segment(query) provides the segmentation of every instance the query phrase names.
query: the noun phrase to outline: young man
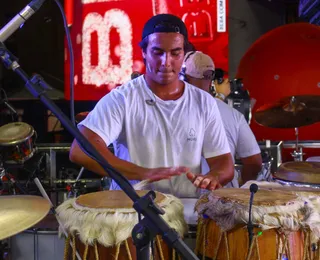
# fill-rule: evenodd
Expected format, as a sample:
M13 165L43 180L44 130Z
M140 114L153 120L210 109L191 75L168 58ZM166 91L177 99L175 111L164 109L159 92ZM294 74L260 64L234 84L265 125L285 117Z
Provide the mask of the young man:
M216 100L226 132L233 159L236 155L241 159L243 166L241 177L244 182L255 179L260 171L262 166L261 152L256 140L252 132L243 115L238 111L217 98ZM207 55L199 51L195 51L186 53L181 73L187 82L207 92L209 92L214 76L214 72L215 68L212 59ZM222 96L226 96L230 94L230 84L228 79L225 79L221 85L215 82L217 94L222 92ZM235 177L231 183L227 186L235 187L239 187L238 177L235 171ZM208 168L204 165L202 172L207 172Z
M113 90L99 101L94 109L79 126L80 130L105 158L112 165L134 183L143 180L149 180L150 184L147 188L181 197L197 197L200 193L198 188L215 189L229 182L233 178L234 170L232 159L225 132L215 100L208 94L178 79L185 52L188 47L188 40L186 27L178 17L167 14L160 14L149 19L143 29L142 40L140 44L146 68L146 74L132 80L118 88ZM83 153L75 140L70 150L70 160L102 175L107 175L98 164ZM211 169L205 176L201 176L201 156L206 158ZM108 150L107 145L114 143L115 156ZM110 189L118 189L117 184L113 182Z

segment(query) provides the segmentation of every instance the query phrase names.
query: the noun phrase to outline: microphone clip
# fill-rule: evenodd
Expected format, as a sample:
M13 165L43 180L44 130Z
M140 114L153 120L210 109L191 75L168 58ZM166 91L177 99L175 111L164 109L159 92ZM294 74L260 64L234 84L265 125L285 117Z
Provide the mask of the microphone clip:
M149 100L145 100L146 103L151 106L155 106L156 105L156 101L151 99Z

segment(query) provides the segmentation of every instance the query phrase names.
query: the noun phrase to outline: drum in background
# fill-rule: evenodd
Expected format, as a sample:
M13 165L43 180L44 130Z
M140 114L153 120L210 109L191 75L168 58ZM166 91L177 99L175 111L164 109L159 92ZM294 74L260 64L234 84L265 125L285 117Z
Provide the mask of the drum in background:
M310 259L315 259L314 257L320 257L319 246L320 225L319 208L319 197L313 195L301 197L289 191L283 191L279 188L274 188L278 190L260 190L256 193L253 201L252 214L252 221L256 226L254 229L254 236L250 251L249 246L248 232L246 228L246 224L249 216L249 206L250 192L246 189L229 189L225 188L203 195L196 204L196 211L202 216L199 220L197 236L196 254L219 260L229 260L258 259L262 260L279 259L289 259L293 260Z
M33 128L33 127L28 124L21 122L15 122L4 125L0 127L0 147L1 151L2 161L8 164L24 163L24 162L32 157L36 150L35 145L36 133Z
M266 151L262 151L261 153L262 161L262 168L258 175L256 179L258 181L269 181L272 179L271 172L271 167L273 159L271 155ZM238 173L239 179L239 185L240 187L243 183L241 176L242 170L243 165L240 159L237 159L235 162L235 169Z
M12 260L53 260L64 259L64 247L65 243L64 239L58 237L58 229L59 225L54 215L48 215L31 229L29 229L17 235L10 238L11 252Z
M272 174L275 181L288 186L304 187L308 187L320 189L320 162L288 162L281 164L276 173Z
M85 259L112 259L116 260L123 259L136 259L136 251L131 238L131 233L133 228L138 222L138 215L132 207L133 203L123 191L103 191L82 195L76 199L70 199L61 204L56 210L60 217L63 224L69 235L68 237L73 240L80 255ZM171 195L163 194L157 192L155 202L166 212L162 216L164 220L182 236L187 232L187 226L183 217L183 206L180 200ZM159 235L155 240L155 259L174 259L175 254L165 243ZM75 254L75 251L70 248L69 244L66 244L66 255ZM147 191L137 191L140 196L146 195Z

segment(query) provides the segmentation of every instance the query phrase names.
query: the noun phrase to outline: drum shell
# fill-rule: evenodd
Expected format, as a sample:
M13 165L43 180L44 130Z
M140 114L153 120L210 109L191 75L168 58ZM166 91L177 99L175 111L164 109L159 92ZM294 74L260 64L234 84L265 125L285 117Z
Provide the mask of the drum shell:
M105 247L99 244L97 246L99 258L98 259L126 260L130 259L134 260L138 260L136 256L136 249L133 243L132 238L129 238L125 241L129 244L127 249L124 241L121 245L119 249L115 246L111 247ZM76 242L76 247L78 252L83 259L92 260L97 260L95 252L95 245L86 245L81 242L79 238L75 238ZM155 252L155 260L159 260L163 259L170 260L177 259L177 254L173 258L173 250L164 242L160 236L158 236L161 246L161 251L164 258L161 258L158 244L155 240L154 246ZM69 251L69 258L71 254L72 256L73 251L70 245L68 243ZM87 256L88 257L84 258L84 254L86 249L88 246ZM128 257L128 250L129 248L131 258ZM117 257L117 249L119 251L119 255Z
M197 249L197 254L201 256L204 255L210 259L222 260L226 259L235 260L242 260L246 259L248 253L249 243L248 232L246 226L237 226L231 230L226 232L227 239L221 236L223 233L219 226L211 219L201 219L203 224L198 226L198 236L197 241L201 241ZM262 260L279 259L278 255L279 235L276 229L271 229L263 231L258 228L254 228L254 234L261 232L263 233L258 238L259 258L256 250L253 250L253 257L249 259L258 259ZM299 260L303 258L304 235L302 231L288 233L288 241L291 258L279 258L282 259L286 259ZM218 249L217 258L214 258L216 250ZM204 245L204 240L206 244Z

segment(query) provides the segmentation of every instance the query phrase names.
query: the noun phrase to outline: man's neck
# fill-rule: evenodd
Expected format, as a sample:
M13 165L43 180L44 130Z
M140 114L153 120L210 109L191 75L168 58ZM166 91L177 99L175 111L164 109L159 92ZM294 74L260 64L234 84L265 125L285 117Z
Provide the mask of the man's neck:
M180 98L183 95L185 86L183 82L178 79L175 81L171 83L166 85L162 85L152 80L152 79L145 75L146 76L144 76L148 86L153 93L161 99L164 100L176 100Z

